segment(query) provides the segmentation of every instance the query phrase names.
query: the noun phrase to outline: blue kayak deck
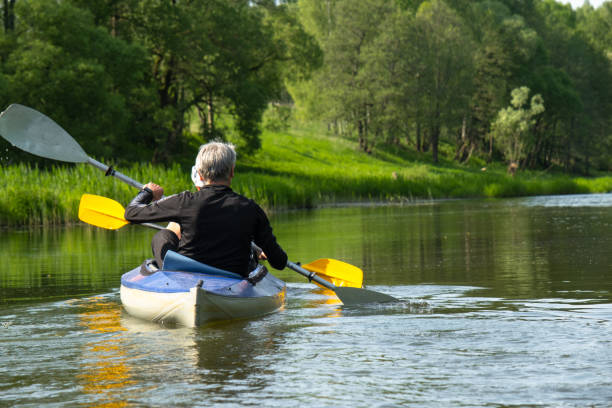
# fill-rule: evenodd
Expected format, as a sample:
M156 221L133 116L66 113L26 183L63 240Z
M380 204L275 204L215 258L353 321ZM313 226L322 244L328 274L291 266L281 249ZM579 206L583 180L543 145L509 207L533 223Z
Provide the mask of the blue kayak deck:
M121 281L123 287L149 292L164 293L175 293L188 292L202 282L201 288L208 292L225 296L236 297L257 297L274 295L286 286L283 282L269 273L264 276L263 280L254 285L244 277L235 273L212 267L171 251L168 252L164 260L163 270L152 270L146 260L143 265L123 274Z
M152 292L165 293L187 292L194 287L202 280L203 284L202 288L208 291L215 292L239 282L245 278L233 278L192 272L170 271L159 271L149 275L145 275L141 274L141 268L138 267L122 276L121 282L125 287Z

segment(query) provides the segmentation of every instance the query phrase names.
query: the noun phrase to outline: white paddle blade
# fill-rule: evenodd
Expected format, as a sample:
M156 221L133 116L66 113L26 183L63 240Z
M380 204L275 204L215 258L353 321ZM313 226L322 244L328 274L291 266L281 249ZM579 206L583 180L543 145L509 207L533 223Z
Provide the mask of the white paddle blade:
M87 162L88 157L79 144L62 128L50 118L35 110L19 104L11 104L5 111L0 114L0 135L12 144L20 149L32 154L46 158L68 162Z

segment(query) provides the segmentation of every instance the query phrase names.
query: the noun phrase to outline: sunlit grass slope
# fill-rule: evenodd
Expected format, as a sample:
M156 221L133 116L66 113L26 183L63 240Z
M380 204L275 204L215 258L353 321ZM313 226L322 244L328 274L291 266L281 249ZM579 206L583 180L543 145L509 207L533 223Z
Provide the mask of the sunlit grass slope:
M503 197L529 195L609 192L612 188L612 177L580 178L544 173L521 172L514 178L507 175L502 165L482 170L482 164L477 163L471 167L458 166L449 161L434 165L406 150L377 150L371 155L361 153L353 141L325 136L316 131L292 131L284 133L265 132L262 137L262 149L252 158L239 157L238 167L233 184L235 190L255 200L268 210L290 208L306 208L324 204L360 201L408 201L422 199L484 197ZM73 165L69 164L42 170L28 165L0 166L0 225L32 225L76 222L80 197L84 193L98 194L115 199L126 205L136 193L134 189L86 164ZM140 182L154 181L165 187L166 195L193 188L187 166L183 168L176 164L170 167L135 164L117 169Z
M590 179L548 174L539 172L519 172L514 178L506 174L505 166L497 164L485 169L482 164L459 166L443 159L440 164L434 165L404 149L388 150L377 150L371 155L360 152L355 143L345 139L323 136L315 132L264 133L262 150L253 158L241 161L235 185L242 192L269 207L308 207L333 202L374 200L379 201L405 201L421 199L487 197L503 197L548 194L565 194L607 192L612 190L612 177L602 177Z

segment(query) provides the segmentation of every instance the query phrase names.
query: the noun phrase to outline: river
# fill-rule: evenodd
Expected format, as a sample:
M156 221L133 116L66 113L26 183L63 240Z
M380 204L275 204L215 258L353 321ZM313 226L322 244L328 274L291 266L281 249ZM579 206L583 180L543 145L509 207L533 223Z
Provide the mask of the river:
M132 225L112 232L81 225L51 229L0 230L0 394L0 407L131 407L200 406L231 407L254 406L279 407L612 407L612 194L597 195L537 197L501 200L459 200L409 203L405 205L354 205L274 214L271 218L275 234L293 261L307 262L323 257L340 259L363 268L367 287L399 298L401 303L344 308L289 269L274 273L288 282L287 304L279 312L256 319L211 324L197 329L166 327L132 318L122 310L119 298L120 274L140 264L148 254L152 229Z

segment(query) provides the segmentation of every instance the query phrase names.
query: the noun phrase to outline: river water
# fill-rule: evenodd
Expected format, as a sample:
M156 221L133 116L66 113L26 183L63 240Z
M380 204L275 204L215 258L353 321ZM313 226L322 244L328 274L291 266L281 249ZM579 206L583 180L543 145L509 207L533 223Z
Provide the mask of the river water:
M368 288L395 296L401 303L344 308L290 270L274 273L289 283L285 309L262 318L213 324L197 329L166 327L134 319L122 311L119 296L120 275L148 257L148 244L153 232L145 227L128 226L114 232L81 226L52 229L0 230L0 396L0 406L33 407L257 406L276 407L612 407L612 194L493 200L466 200L413 203L400 206L362 205L284 213L271 217L275 233L293 261L308 262L320 257L338 258L363 268Z

